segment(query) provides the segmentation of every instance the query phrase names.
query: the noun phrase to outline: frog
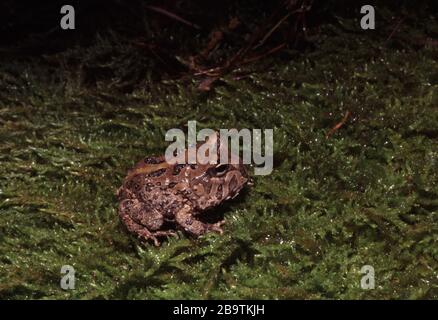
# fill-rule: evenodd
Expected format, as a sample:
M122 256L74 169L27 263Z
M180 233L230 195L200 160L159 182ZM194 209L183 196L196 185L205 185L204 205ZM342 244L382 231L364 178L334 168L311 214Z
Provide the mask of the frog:
M211 231L223 234L224 219L213 223L205 222L201 219L204 214L220 206L225 202L238 196L241 191L250 181L247 170L240 157L233 163L221 163L221 161L188 163L175 163L167 161L165 156L154 156L145 158L139 162L129 171L121 186L116 193L119 201L118 214L121 221L128 231L144 241L152 241L156 247L161 245L161 239L171 236L178 236L179 230L195 238L199 237ZM219 134L215 131L205 143L214 144L218 160L224 147L220 141ZM188 149L184 149L187 160Z

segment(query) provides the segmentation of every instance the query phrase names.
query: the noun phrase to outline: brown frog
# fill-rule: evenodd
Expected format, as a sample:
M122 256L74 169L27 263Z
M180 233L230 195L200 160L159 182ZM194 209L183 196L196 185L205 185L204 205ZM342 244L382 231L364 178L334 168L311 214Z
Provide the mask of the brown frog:
M119 201L118 213L121 220L130 232L145 240L152 240L157 247L160 243L158 238L163 236L176 235L175 229L180 229L189 234L196 237L204 234L209 231L223 232L221 227L225 220L215 223L208 223L200 221L199 217L207 210L217 206L229 199L236 197L248 181L248 176L245 168L240 159L239 164L170 164L166 162L164 156L160 157L148 157L141 161L129 172L117 194ZM219 138L216 134L209 137L206 143L216 143L219 160L221 147Z

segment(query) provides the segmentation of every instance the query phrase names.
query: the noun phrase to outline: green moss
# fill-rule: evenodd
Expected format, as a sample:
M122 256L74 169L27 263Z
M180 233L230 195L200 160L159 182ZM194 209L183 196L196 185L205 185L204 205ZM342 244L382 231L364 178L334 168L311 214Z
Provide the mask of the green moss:
M258 298L438 298L437 266L438 154L437 61L436 48L426 47L418 50L409 46L399 47L382 35L353 34L325 26L314 50L301 54L290 52L291 60L264 60L270 71L252 73L248 79L239 81L226 76L213 93L198 93L195 88L177 81L151 85L128 94L120 93L109 83L102 80L95 89L89 89L65 70L49 71L35 61L6 64L0 67L0 238L0 298L55 298L78 299L113 298L151 299ZM255 177L255 185L234 201L219 209L228 222L223 236L211 234L195 241L181 234L179 239L170 239L160 248L141 243L124 231L116 214L117 202L114 194L130 166L146 155L163 153L165 148L164 132L171 127L182 127L189 120L198 120L199 126L215 128L274 128L274 170L271 175ZM59 286L61 265L75 266L77 279L75 291L64 291ZM361 266L373 265L376 273L376 290L360 290ZM352 112L349 121L327 140L326 133L343 118L346 111Z

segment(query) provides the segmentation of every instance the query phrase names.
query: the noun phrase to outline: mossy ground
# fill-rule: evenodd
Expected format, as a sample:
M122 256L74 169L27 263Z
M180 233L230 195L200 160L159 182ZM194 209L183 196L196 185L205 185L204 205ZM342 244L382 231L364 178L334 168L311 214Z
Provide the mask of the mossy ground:
M416 46L401 34L386 42L389 32L349 32L326 24L311 50L304 52L287 51L257 64L256 71L240 81L227 76L210 93L200 93L195 85L174 81L153 84L126 94L113 90L111 84L103 82L90 89L78 78L62 69L41 66L38 60L9 60L0 67L0 298L63 299L125 298L134 299L199 299L380 298L438 298L438 89L438 67L436 46ZM199 127L220 128L273 128L275 169L271 175L254 177L255 184L232 202L217 210L227 221L224 235L210 234L194 241L181 233L179 239L171 238L159 248L140 242L125 232L117 216L115 192L129 168L145 155L162 154L167 146L163 134L170 128L183 127L189 120L196 120ZM63 291L59 286L61 265L72 265L76 271L76 289ZM375 290L362 290L360 269L364 264L375 267L376 286ZM342 127L327 139L326 134L348 111L352 115ZM436 21L432 18L423 24L438 35ZM421 36L424 29L412 31Z

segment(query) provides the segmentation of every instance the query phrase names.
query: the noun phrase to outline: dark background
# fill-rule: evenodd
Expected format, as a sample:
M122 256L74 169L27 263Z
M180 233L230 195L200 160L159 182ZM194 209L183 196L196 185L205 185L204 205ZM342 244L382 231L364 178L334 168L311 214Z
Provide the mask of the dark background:
M376 1L376 30L361 30L359 8L370 1L106 1L28 1L4 0L0 2L0 299L437 299L438 223L438 44L437 1ZM164 239L159 248L128 233L117 215L118 201L115 194L132 166L145 157L162 155L168 145L163 136L169 128L185 129L188 120L196 120L199 128L274 128L274 171L268 176L254 176L254 185L244 190L237 198L212 210L207 217L227 220L223 235L210 233L196 240L180 231L178 238ZM68 3L76 8L76 30L60 30L61 6ZM76 290L65 291L59 286L62 265L74 266L77 277ZM360 285L363 265L375 267L376 290L363 290Z
M158 37L163 27L171 27L176 24L181 32L186 32L195 35L194 30L147 8L150 6L156 6L178 15L199 26L199 33L204 36L208 35L210 31L225 20L231 15L242 13L246 16L248 26L262 26L263 18L279 11L286 11L285 7L298 7L303 4L311 6L309 17L311 24L318 24L333 20L333 16L356 17L359 6L367 4L378 4L380 8L387 8L395 13L401 13L410 14L412 19L416 17L421 20L421 15L436 13L438 6L437 1L430 0L410 1L363 1L363 2L343 0L320 1L282 0L265 1L245 0L204 1L200 0L176 0L156 1L138 0L124 1L120 0L52 1L27 1L5 0L0 4L0 45L12 45L31 40L43 39L50 41L44 45L47 50L60 50L75 43L87 43L96 33L114 30L132 36L145 35L143 21L147 19L155 23L148 36ZM73 5L76 11L76 31L62 32L59 26L61 16L60 8L67 4Z

